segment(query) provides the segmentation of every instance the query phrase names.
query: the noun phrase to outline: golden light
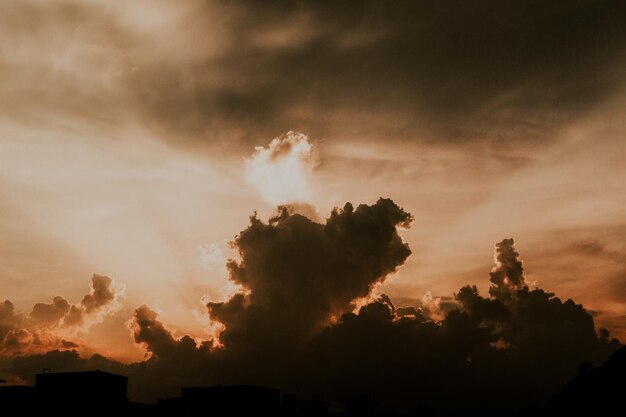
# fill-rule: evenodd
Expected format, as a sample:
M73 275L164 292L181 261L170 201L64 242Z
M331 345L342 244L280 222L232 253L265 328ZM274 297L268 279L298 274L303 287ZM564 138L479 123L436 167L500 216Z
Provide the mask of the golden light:
M267 147L256 147L252 157L246 161L245 177L247 182L255 188L266 202L272 205L277 205L296 202L311 202L310 179L314 165L314 148L305 134L291 131L284 135L273 139Z

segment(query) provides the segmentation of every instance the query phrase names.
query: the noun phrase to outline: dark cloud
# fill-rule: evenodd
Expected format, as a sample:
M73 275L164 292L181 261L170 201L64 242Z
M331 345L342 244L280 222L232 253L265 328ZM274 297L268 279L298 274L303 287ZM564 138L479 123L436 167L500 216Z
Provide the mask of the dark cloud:
M514 243L513 239L505 239L496 245L495 257L496 265L490 273L490 279L493 284L490 289L490 294L497 299L505 299L511 296L511 294L526 287L526 285L523 274L523 266L519 259L519 254L514 248Z
M84 321L86 317L98 315L103 310L109 307L115 302L117 295L111 277L94 274L91 281L91 289L90 293L85 295L79 304L71 306L68 314L64 318L63 324L66 326L74 326L81 325Z
M227 130L234 137L257 142L262 138L277 136L286 126L320 137L378 137L420 140L490 140L513 147L509 141L548 140L554 132L607 98L622 85L625 33L622 22L626 16L626 8L622 2L580 0L564 4L554 1L479 1L470 3L450 0L436 3L421 1L381 2L279 1L258 3L246 1L207 3L189 17L181 33L189 35L203 24L209 26L219 14L229 23L221 33L226 49L205 54L200 44L190 50L191 58L188 62L172 61L162 56L150 56L128 80L149 120L161 128L202 141L216 140Z
M21 321L20 317L16 313L14 304L8 300L4 300L0 305L0 346L1 350L5 350L4 346L7 342L6 340L14 330L14 329L20 325Z
M226 326L221 338L227 349L281 349L300 346L330 322L331 318L354 309L353 300L369 295L374 285L382 281L404 263L411 252L398 234L396 226L408 227L413 218L389 199L381 199L373 206L359 205L356 209L349 203L341 210L334 210L324 224L317 223L301 215L290 215L287 208L282 208L278 215L266 224L252 216L250 226L236 237L234 243L242 260L229 262L230 279L243 287L243 291L224 303L209 303L208 307L211 318L221 322Z
M592 257L603 258L607 260L622 264L626 263L626 253L617 250L613 250L607 247L606 243L598 239L584 239L572 243L568 249L575 251L587 256Z
M90 313L97 310L110 303L115 299L115 291L112 287L112 280L110 277L94 274L91 285L92 289L91 293L84 296L81 302L81 305L86 313Z
M178 336L159 320L156 312L144 305L136 309L130 323L135 342L147 348L147 360L126 365L95 355L82 359L75 350L57 350L34 355L16 355L4 364L10 378L24 380L43 367L66 370L105 369L130 376L130 398L152 400L157 396L176 395L181 386L215 384L261 384L303 394L321 393L329 400L341 400L352 394L369 393L386 406L408 409L423 403L445 415L480 412L484 415L514 415L534 404L541 404L574 374L582 362L600 363L621 346L606 330L595 330L593 317L582 306L570 300L565 301L541 289L529 289L513 238L496 243L495 266L490 273L491 285L488 296L482 296L476 286L463 286L453 297L444 300L427 297L414 305L397 307L389 297L383 295L355 310L355 301L371 295L372 287L402 265L411 252L396 228L408 226L413 217L388 199L380 199L376 204L335 209L322 224L283 208L266 223L253 216L248 227L237 236L232 245L239 250L239 259L228 261L229 277L243 289L225 302L207 304L210 316L225 326L219 340L198 340L186 335ZM0 324L15 322L13 305L5 302L0 311ZM66 349L73 347L64 340Z
M145 305L143 305L136 309L133 315L131 325L135 342L140 344L144 344L147 351L151 353L157 360L172 360L177 361L183 359L188 361L190 352L195 351L209 350L212 345L211 341L203 343L199 348L192 337L186 335L177 340L171 333L157 318L157 313Z
M281 213L285 209L289 215L298 214L303 216L313 221L318 222L320 221L320 216L315 207L309 204L305 203L291 203L279 206L278 209Z
M70 115L96 125L140 119L158 135L169 141L195 145L216 145L220 150L244 142L260 143L288 129L297 129L317 138L388 139L453 142L464 141L486 141L498 144L493 148L506 155L513 144L538 143L552 138L557 131L617 92L624 82L623 72L626 6L617 0L537 1L418 1L300 1L296 2L198 1L185 2L165 1L144 10L145 4L111 6L70 1L59 4L32 2L2 5L1 31L5 53L0 61L0 74L12 81L0 89L0 94L10 106L3 107L10 120L36 125ZM134 20L128 16L148 15L152 18Z
M550 234L545 240L538 242L528 249L525 255L534 272L533 281L537 278L542 285L560 289L559 293L572 297L594 311L594 319L597 325L608 327L623 341L625 333L621 305L626 295L626 236L626 228L621 224L602 227L583 227L559 230Z
M16 320L15 311L15 307L13 303L8 300L4 300L0 305L0 324L1 328L8 328L12 327Z
M146 373L160 372L160 378L172 382L170 371L183 369L188 379L208 384L245 382L276 386L305 393L321 392L336 400L360 392L370 392L385 403L408 409L418 403L426 403L445 414L471 410L497 415L513 415L534 403L540 403L575 373L580 362L600 363L620 345L604 330L596 332L591 315L571 300L564 301L540 289L529 290L513 239L505 239L496 245L495 266L490 273L492 285L487 297L481 296L476 286L465 286L451 299L444 299L440 322L431 320L436 303L431 297L413 306L396 307L387 295L365 305L354 314L351 301L370 292L371 284L401 264L409 253L396 230L396 225L406 225L411 217L387 199L373 205L334 211L323 225L282 209L267 224L252 216L250 226L233 241L242 259L228 263L232 280L244 288L225 303L209 303L209 313L227 327L220 337L225 346L212 348L209 340L202 345L185 338L177 338L156 319L156 314L144 306L135 312L135 340L145 343L152 355Z
M13 303L7 300L0 304L0 357L5 356L22 355L35 352L40 352L58 348L66 349L79 347L79 345L71 341L61 339L53 332L57 329L75 329L87 324L86 320L97 321L117 307L116 303L121 294L121 288L115 287L110 277L94 274L91 281L91 292L85 295L79 304L71 304L64 298L60 296L54 297L51 304L41 303L36 303L28 316L16 312Z
M570 299L563 302L553 294L540 289L530 290L526 284L522 265L512 239L505 239L496 245L496 265L490 274L493 285L490 288L491 298L486 299L480 296L476 287L464 287L457 293L457 298L467 313L485 328L489 329L495 340L508 347L512 354L518 356L526 361L547 362L546 366L557 367L593 358L600 345L596 334L592 315Z
M70 310L71 307L69 302L65 299L57 295L50 304L40 303L35 304L29 316L29 317L37 326L50 327L59 323Z
M619 344L616 340L611 341L605 329L596 335L591 315L571 300L564 302L542 290L529 290L526 286L515 289L515 285L500 280L491 296L482 298L476 287L465 286L456 294L457 308L448 312L440 324L429 321L412 311L414 318L404 314L405 309L395 309L388 299L377 301L362 308L358 314L349 313L343 316L337 325L329 327L316 338L311 347L312 362L325 365L311 367L312 378L320 384L332 380L346 396L351 391L376 392L408 407L407 398L417 398L448 415L473 410L491 414L515 415L531 402L540 402L576 372L577 365L587 360L600 364ZM518 272L516 282L523 282L521 263L515 253L512 239L506 239L496 245L496 253L502 262L493 271ZM520 401L518 392L524 392L525 399ZM507 292L500 291L504 285Z
M65 349L68 349L77 348L81 346L76 343L71 341L66 340L62 340L61 342L61 346Z
M35 374L41 372L43 368L49 368L55 371L66 371L70 372L91 370L98 369L106 369L118 372L125 371L129 371L127 366L105 358L101 355L95 354L87 358L81 358L79 354L76 350L52 350L45 353L15 357L9 362L3 363L3 368L12 375L20 377L16 381L33 384Z

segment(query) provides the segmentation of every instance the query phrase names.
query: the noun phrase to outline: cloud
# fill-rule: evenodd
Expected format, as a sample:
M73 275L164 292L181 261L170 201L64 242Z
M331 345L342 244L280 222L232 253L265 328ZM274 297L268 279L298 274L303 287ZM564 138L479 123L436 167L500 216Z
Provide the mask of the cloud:
M65 327L79 326L83 324L87 318L94 320L100 320L103 316L114 312L119 306L118 300L123 295L123 288L114 286L111 277L94 274L91 283L91 292L85 295L79 304L71 306L68 314L64 317L63 324Z
M289 132L284 135L273 139L267 147L256 147L255 152L251 158L246 161L245 177L248 183L255 187L266 202L272 205L277 205L291 203L309 203L311 199L310 179L315 163L314 148L306 135L296 132Z
M495 257L496 265L490 273L492 285L489 290L491 298L484 298L479 295L476 287L464 287L455 295L467 314L480 325L489 330L492 337L508 346L514 354L541 360L548 356L552 363L581 361L593 353L598 347L598 339L594 327L593 318L582 306L570 300L563 302L553 294L540 289L530 290L526 284L521 260L515 248L513 239L504 239L496 245Z
M106 358L98 354L94 354L87 358L82 358L76 350L51 350L44 353L40 353L24 356L19 356L15 357L10 361L3 364L3 368L13 376L12 382L34 384L34 377L36 373L40 373L43 368L49 368L57 372L62 372L91 371L95 369L108 370L112 372L123 373L127 373L128 367L118 362Z
M408 227L413 218L389 199L380 199L373 205L359 205L356 209L349 203L341 209L335 209L325 223L317 223L299 214L290 215L285 207L267 224L255 217L251 218L250 226L239 234L233 242L242 260L229 262L230 279L244 289L226 302L207 304L212 319L222 322L226 328L220 337L227 349L283 349L298 346L310 339L314 333L330 323L331 318L352 310L354 300L368 295L374 286L399 268L412 253L397 232L396 226Z
M523 274L523 268L522 263L519 259L519 254L514 248L514 243L513 239L504 239L496 245L494 256L495 266L490 273L490 279L493 284L490 289L490 294L498 299L508 298L511 294L527 286L526 285Z
M33 322L26 317L16 311L13 302L6 300L0 304L0 360L4 357L10 357L18 355L26 355L38 352L47 351L55 348L61 341L46 331L33 326Z
M79 347L76 343L62 338L65 336L74 334L79 330L85 330L90 326L101 321L104 317L118 310L120 306L119 302L123 294L123 287L116 285L110 277L94 274L91 281L91 292L85 295L79 304L71 304L64 298L60 296L54 297L51 304L41 303L36 303L28 316L17 313L13 304L7 300L0 304L0 356L22 355L37 352L45 352L56 348L67 349Z
M466 4L452 0L434 3L420 1L385 4L376 1L356 2L303 1L296 3L266 2L262 5L247 1L193 3L194 12L172 23L181 29L174 39L187 54L185 62L151 52L127 80L148 120L180 137L182 132L189 140L215 143L226 130L234 140L256 142L289 126L317 137L341 138L382 138L389 140L498 143L510 148L556 137L555 133L608 98L624 83L624 75L617 70L624 61L623 45L625 34L620 25L626 8L616 1L573 1L564 6L553 2L500 2L485 0ZM214 35L224 42L206 52L202 49L185 47L185 41L207 34L197 29L209 23L216 14L224 17L226 23Z
M3 332L13 327L14 327L15 323L19 322L18 318L15 313L15 307L13 303L8 300L4 300L0 305L0 328Z
M453 300L442 301L438 297L426 296L419 305L396 308L388 296L380 296L353 314L350 301L369 295L382 270L385 275L400 266L408 254L408 249L394 230L398 225L407 226L411 218L389 200L380 200L374 205L334 212L322 225L283 210L266 224L253 217L250 226L235 239L234 245L240 252L240 260L229 263L230 276L243 290L226 302L207 304L211 318L226 325L221 337L225 349L212 352L227 374L234 373L238 378L300 389L311 392L322 390L339 398L359 392L374 392L384 401L409 408L415 398L445 412L453 413L468 409L497 413L514 414L533 401L538 401L564 382L583 360L599 363L620 345L604 331L596 332L591 315L571 300L564 301L541 289L530 290L526 284L523 265L512 239L505 239L496 244L493 268L489 275L492 284L488 297L483 297L475 286L466 286L460 289ZM319 248L332 247L335 239L340 242L339 249L318 252ZM528 398L515 404L520 389ZM332 238L330 242L320 238L320 233ZM373 233L368 240L362 232ZM449 403L453 397L457 405Z
M8 300L4 300L0 305L0 353L5 353L3 352L14 350L14 347L18 341L17 337L16 330L21 325L22 319L19 315L16 314L14 304Z
M0 71L6 81L0 88L0 106L10 134L13 124L77 131L87 138L82 124L103 127L110 139L109 126L142 124L163 139L178 144L209 145L221 150L243 142L258 144L288 127L322 139L378 139L383 149L395 140L437 143L480 142L494 145L494 158L506 168L521 162L507 157L510 149L556 140L559 131L618 92L624 81L624 6L621 2L580 0L565 5L547 1L407 2L264 2L262 7L250 1L165 1L156 6L141 2L113 4L27 1L0 5ZM209 305L212 314L229 324L222 335L229 348L207 352L171 331L147 310L136 315L139 339L153 353L144 372L140 365L130 368L138 373L177 369L171 353L180 347L198 362L197 373L212 370L215 379L227 379L235 368L224 353L247 350L236 340L259 340L274 363L291 363L280 368L283 386L296 386L296 368L316 380L313 367L326 368L325 361L306 354L299 360L270 355L281 342L298 354L328 333L328 349L316 352L333 363L332 351L347 360L331 368L339 380L358 375L382 389L396 372L381 374L385 369L419 369L401 387L438 401L428 384L457 393L459 380L490 394L486 401L505 403L522 384L532 385L531 370L559 368L541 384L557 379L580 357L601 356L605 345L595 343L593 318L579 305L542 290L530 290L512 240L496 249L502 258L491 273L492 294L482 295L475 286L462 287L444 309L436 296L398 308L388 300L374 301L351 315L350 294L361 298L389 267L376 272L378 254L390 248L359 249L365 240L346 230L347 249L359 255L340 260L333 254L308 258L330 244L316 238L329 224L288 205L258 238L270 247L241 242L249 262L234 262L230 274L245 290L225 303ZM73 305L61 296L35 306L28 315L20 314L8 300L0 306L0 332L3 354L23 356L55 346L46 344L58 331L82 328L107 313L113 304L102 281L84 300ZM588 256L606 257L617 264L610 291L621 295L626 287L619 252L591 241L573 249ZM345 276L334 271L345 267L348 284L337 295L325 293L332 282L309 279L313 272L342 281ZM593 199L573 206L562 198L573 219L596 208L598 193ZM270 284L273 277L308 281L309 292L293 284L277 289ZM66 365L79 360L68 351L36 358ZM260 381L271 382L270 370L257 367L235 374L244 378L256 372ZM484 189L458 205L467 211ZM464 152L455 172L467 176ZM189 381L193 370L183 369L178 382ZM447 364L440 375L427 362ZM70 349L73 342L57 338L51 341ZM284 246L278 243L282 233L293 233ZM591 159L590 172L597 174L597 159ZM289 200L280 192L267 200ZM549 180L546 200L555 198ZM563 153L542 159L548 165ZM400 255L386 266L403 264ZM217 363L206 364L204 357L219 358ZM478 402L480 391L465 399ZM11 254L20 250L7 242ZM575 341L575 348L567 346L568 337ZM295 212L312 220L296 219ZM269 158L270 166L281 158ZM370 160L362 164L373 170Z
M147 351L159 360L188 360L189 351L205 350L212 346L211 340L202 344L200 350L198 347L195 340L186 335L177 340L171 333L157 318L157 313L144 304L136 309L131 320L130 325L136 343L145 345Z
M620 251L611 249L603 242L597 239L586 239L580 240L571 243L568 249L578 252L589 257L594 257L601 258L618 263L626 263L626 257L624 253Z
M262 4L242 0L226 2L215 1L163 2L158 4L115 2L116 7L73 1L57 4L30 2L2 6L2 71L8 81L0 93L11 106L3 109L15 120L53 124L56 116L93 122L134 120L144 124L160 137L173 143L235 148L243 142L257 144L288 126L319 138L345 139L370 138L401 141L486 142L510 147L550 140L577 117L589 112L623 86L624 32L621 25L626 8L621 2L576 0L567 3L480 0L470 5L451 0L434 3L420 1L385 4L375 1L355 2L301 1L296 4L273 1Z
M528 288L523 265L512 238L496 243L494 268L489 273L491 288L484 297L475 285L462 286L453 298L428 296L414 305L396 306L389 296L372 297L373 288L402 266L411 252L397 228L409 226L413 217L389 199L380 199L373 205L346 206L333 210L325 222L317 222L283 208L266 223L252 215L250 223L232 242L240 257L227 265L230 278L241 290L224 302L208 302L207 307L211 319L224 325L219 344L211 338L203 340L186 335L179 336L160 320L156 312L144 304L136 309L129 323L134 341L147 349L146 361L124 365L97 355L82 357L64 340L65 351L54 349L30 355L25 352L6 359L4 367L13 379L27 380L30 372L43 366L69 370L99 368L130 376L130 398L153 400L156 396L177 395L180 386L246 383L264 385L307 394L320 393L332 401L366 391L387 406L405 410L424 403L443 414L474 412L489 415L514 415L534 403L539 404L576 373L579 363L589 361L598 365L622 345L605 330L596 331L592 315L572 300L563 301L550 292ZM0 325L12 332L23 318L15 314L12 304L5 302L0 309ZM83 309L95 299L111 299L94 288ZM355 301L370 300L355 311ZM30 336L13 334L17 342Z
M134 312L129 324L134 341L146 348L147 356L145 362L135 363L125 366L117 366L123 374L131 375L135 385L130 387L132 396L146 400L154 399L160 396L179 395L181 386L215 384L222 379L226 373L222 370L215 353L214 340L201 340L185 335L178 337L159 320L156 312L145 305L141 305ZM153 383L158 379L159 384Z
M596 325L609 328L620 340L624 340L624 316L626 312L623 300L626 293L626 251L624 245L624 225L565 228L550 233L544 238L525 249L526 265L532 265L533 271L531 276L533 281L538 280L542 287L549 286L585 305L587 310L593 312Z
M29 317L37 326L46 327L51 327L61 322L61 321L70 311L71 307L69 302L61 296L55 296L51 304L39 303L35 304L29 316Z
M514 415L534 401L540 401L575 373L577 365L586 360L599 364L621 345L615 340L611 341L605 331L595 332L591 315L570 299L564 302L543 290L515 289L499 279L500 286L506 285L508 292L495 291L487 297L481 296L475 286L462 287L456 295L457 308L447 312L440 323L427 320L417 307L406 316L406 308L396 309L389 299L381 299L364 307L357 313L344 314L338 323L322 331L310 346L311 362L325 365L310 366L308 377L321 385L330 380L345 395L355 392L376 392L399 403L415 397L447 415L473 410L495 415L499 414ZM518 277L515 282L523 282L521 264L512 239L506 239L496 245L497 262L494 272ZM524 400L519 399L519 391L524 392ZM452 397L456 404L449 404Z

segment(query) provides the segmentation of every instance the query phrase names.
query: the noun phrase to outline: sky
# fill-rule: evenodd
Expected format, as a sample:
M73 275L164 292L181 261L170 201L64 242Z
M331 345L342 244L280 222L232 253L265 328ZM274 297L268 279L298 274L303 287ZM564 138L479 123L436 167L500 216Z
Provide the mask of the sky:
M240 289L266 291L237 276L227 260L246 258L242 244L230 244L249 230L254 213L267 225L279 204L324 225L335 207L365 204L377 211L379 198L388 198L412 218L411 224L392 223L411 253L367 281L367 286L328 300L345 310L354 299L388 296L396 307L436 308L453 303L460 288L471 283L487 296L496 243L512 237L523 262L526 283L582 305L597 325L626 341L626 89L625 8L620 1L440 1L357 2L305 1L25 1L0 4L0 300L8 299L27 329L45 329L48 338L61 338L84 358L96 352L121 363L142 361L155 354L136 335L137 313L154 312L176 338L188 334L197 341L214 337L232 317L214 307L221 324L208 318L207 303L231 302ZM55 296L63 297L55 324L39 324L32 305L51 303ZM17 353L46 352L46 343L35 343Z

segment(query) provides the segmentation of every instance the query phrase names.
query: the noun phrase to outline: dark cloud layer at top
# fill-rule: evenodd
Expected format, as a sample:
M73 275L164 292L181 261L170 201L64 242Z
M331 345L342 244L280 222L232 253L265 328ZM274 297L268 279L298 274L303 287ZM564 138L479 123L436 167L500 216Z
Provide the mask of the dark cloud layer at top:
M161 321L155 311L144 305L136 309L130 323L135 342L146 347L146 361L124 365L97 354L83 359L68 344L65 351L57 350L37 355L17 355L3 364L8 375L26 380L43 367L68 370L105 369L130 376L130 398L152 400L158 396L176 395L181 386L212 384L258 384L304 394L322 393L327 399L339 400L353 394L369 393L385 405L407 410L419 403L426 404L445 415L480 412L484 415L514 415L534 404L540 404L556 392L563 383L574 376L581 362L601 363L621 345L603 329L596 331L592 315L572 300L565 301L541 289L529 289L513 238L497 242L488 297L480 294L476 286L463 286L439 313L429 305L396 307L390 298L383 295L353 312L353 301L371 294L372 286L400 267L411 253L396 227L408 226L413 217L388 199L380 199L376 204L336 209L321 224L282 207L267 224L253 215L250 225L233 240L241 259L228 262L230 278L243 289L225 302L207 304L211 317L226 326L219 340L197 340L187 335L178 336ZM18 319L10 302L0 305L0 331ZM94 284L93 299L100 298Z
M183 2L142 3L24 2L2 5L2 55L0 73L11 82L0 88L0 96L12 106L2 106L8 119L34 125L75 116L96 125L142 118L148 128L168 141L185 144L235 146L241 141L258 144L289 129L303 131L315 138L390 139L452 142L487 141L512 146L545 139L616 92L623 86L626 5L619 0L533 1L358 1L193 1Z
M221 39L226 45L222 51L202 55L202 44L190 46L192 59L186 63L155 56L142 63L128 82L152 123L196 140L212 141L228 130L253 141L278 135L288 126L316 137L376 137L454 141L461 140L520 141L544 139L615 92L624 82L623 73L626 7L623 2L578 0L573 2L541 1L463 1L335 2L331 1L263 2L237 1L208 4L186 20L189 32L227 22Z

